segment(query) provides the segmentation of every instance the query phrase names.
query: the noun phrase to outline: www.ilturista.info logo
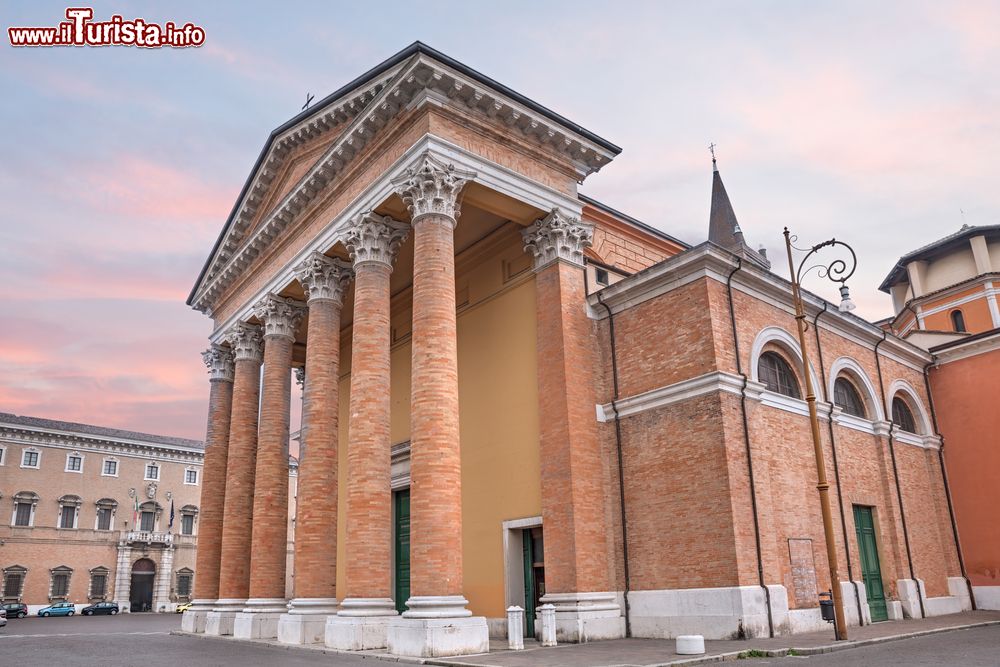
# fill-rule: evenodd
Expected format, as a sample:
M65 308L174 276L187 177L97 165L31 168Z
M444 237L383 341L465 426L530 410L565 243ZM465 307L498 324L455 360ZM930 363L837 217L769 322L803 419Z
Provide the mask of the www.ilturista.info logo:
M65 9L66 20L53 27L8 27L8 33L11 46L18 47L86 46L135 46L147 48L171 47L175 48L198 47L205 43L205 29L189 22L180 27L170 21L162 25L147 22L140 18L125 20L121 15L113 15L109 21L92 22L94 11L88 7L73 7Z

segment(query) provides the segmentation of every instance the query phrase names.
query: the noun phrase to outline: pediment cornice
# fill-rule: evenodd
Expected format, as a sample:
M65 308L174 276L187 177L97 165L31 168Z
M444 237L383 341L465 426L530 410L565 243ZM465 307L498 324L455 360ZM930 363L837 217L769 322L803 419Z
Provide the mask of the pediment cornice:
M334 101L321 103L316 111L276 134L264 151L187 303L209 315L216 300L297 217L349 166L379 132L400 114L426 105L456 106L499 124L571 165L579 181L611 160L618 151L589 138L586 131L542 109L533 109L518 100L515 92L459 71L420 49L416 54ZM336 129L340 134L269 213L258 215L285 161L302 145Z

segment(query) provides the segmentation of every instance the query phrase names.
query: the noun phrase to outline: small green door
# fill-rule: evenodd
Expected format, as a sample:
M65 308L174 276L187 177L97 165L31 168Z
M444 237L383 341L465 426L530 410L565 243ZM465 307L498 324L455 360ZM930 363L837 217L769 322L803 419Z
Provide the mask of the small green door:
M395 587L394 596L396 609L401 613L407 610L406 603L410 596L410 498L409 489L394 492L394 550L395 572Z
M522 530L524 585L524 596L525 600L524 613L524 629L526 637L531 638L535 637L535 618L540 599L544 594L544 571L542 527L536 527Z
M867 506L854 505L854 514L862 571L872 622L884 621L888 619L886 603L877 547L872 508Z

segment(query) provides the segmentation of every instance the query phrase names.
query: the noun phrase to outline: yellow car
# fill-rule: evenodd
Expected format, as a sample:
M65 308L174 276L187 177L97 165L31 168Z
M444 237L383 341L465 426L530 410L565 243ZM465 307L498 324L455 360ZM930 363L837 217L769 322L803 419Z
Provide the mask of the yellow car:
M189 602L179 605L176 609L176 613L182 613L186 611L191 608L193 602Z

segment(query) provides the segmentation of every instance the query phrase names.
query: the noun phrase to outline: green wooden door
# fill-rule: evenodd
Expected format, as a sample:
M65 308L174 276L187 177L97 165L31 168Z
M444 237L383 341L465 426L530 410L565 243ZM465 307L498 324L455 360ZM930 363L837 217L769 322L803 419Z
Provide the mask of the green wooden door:
M410 498L409 489L399 491L394 494L394 550L395 572L395 587L394 596L396 609L401 613L407 610L406 603L410 595Z
M524 615L524 631L526 637L534 637L535 613L535 595L533 542L531 538L531 529L522 530L524 587L525 610Z
M886 601L885 597L877 547L872 508L866 506L854 505L854 514L862 571L872 622L888 620Z

